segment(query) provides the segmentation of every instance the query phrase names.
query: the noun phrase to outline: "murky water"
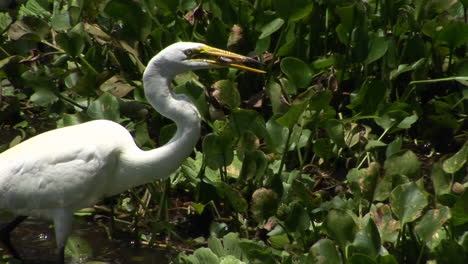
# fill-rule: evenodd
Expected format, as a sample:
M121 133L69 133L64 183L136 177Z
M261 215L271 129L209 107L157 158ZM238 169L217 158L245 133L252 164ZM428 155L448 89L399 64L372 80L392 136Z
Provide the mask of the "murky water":
M75 257L72 259L69 255L66 262L74 264L83 264L89 262L100 262L116 264L162 264L169 263L172 258L176 255L175 251L162 248L142 248L133 247L131 241L117 240L109 240L104 228L97 226L93 223L88 223L81 219L75 217L73 228L72 239L76 239L85 241L83 245L91 247L91 256ZM53 228L50 222L41 220L28 218L22 223L12 232L11 237L12 242L15 247L24 260L24 264L50 264L55 263L56 258L55 243ZM6 219L0 219L0 227L9 220Z

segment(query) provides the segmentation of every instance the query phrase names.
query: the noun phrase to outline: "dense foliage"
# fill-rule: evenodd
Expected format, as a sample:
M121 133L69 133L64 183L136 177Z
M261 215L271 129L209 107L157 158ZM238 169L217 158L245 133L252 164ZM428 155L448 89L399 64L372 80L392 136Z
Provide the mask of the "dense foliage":
M151 246L165 237L175 245L188 238L204 237L184 246L198 250L179 254L176 263L428 263L468 263L468 182L466 164L468 156L467 130L468 36L467 13L468 1L436 0L330 0L135 0L24 0L11 2L0 14L0 96L0 152L43 131L96 119L109 119L120 123L132 132L138 145L147 149L162 145L174 134L175 126L148 106L142 92L141 75L148 60L164 47L176 41L195 41L253 56L264 62L266 75L222 69L183 74L174 79L174 89L191 97L204 118L202 138L194 153L169 180L136 188L114 199L132 229L139 225L139 239Z

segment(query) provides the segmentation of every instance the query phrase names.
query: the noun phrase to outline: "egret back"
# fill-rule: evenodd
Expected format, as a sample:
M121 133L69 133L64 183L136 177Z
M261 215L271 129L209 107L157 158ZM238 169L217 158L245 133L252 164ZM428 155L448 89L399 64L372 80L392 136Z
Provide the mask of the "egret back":
M123 149L136 147L131 136L126 129L114 122L103 120L98 120L46 132L30 139L0 154L0 208L19 214L34 215L40 217L49 217L47 209L58 208L67 208L73 211L94 204L105 194L117 166L118 157Z

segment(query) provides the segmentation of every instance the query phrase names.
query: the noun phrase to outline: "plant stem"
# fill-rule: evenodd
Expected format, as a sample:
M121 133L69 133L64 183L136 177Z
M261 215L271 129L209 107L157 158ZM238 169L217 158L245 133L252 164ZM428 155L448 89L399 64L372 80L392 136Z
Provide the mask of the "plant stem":
M292 127L289 131L286 141L284 151L283 149L283 154L281 159L280 166L277 173L280 176L283 169L285 162L286 155L289 148L289 144L291 136L292 136L293 129Z

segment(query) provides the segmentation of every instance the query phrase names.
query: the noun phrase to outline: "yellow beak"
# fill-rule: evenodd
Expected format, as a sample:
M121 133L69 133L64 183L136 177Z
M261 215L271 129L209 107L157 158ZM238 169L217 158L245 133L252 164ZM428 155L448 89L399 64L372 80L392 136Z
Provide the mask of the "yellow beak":
M199 49L197 53L201 55L207 55L210 57L207 59L201 59L204 61L217 66L234 68L260 73L266 73L265 71L244 65L244 63L261 64L260 62L254 59L238 54L220 49L212 47L207 46Z

